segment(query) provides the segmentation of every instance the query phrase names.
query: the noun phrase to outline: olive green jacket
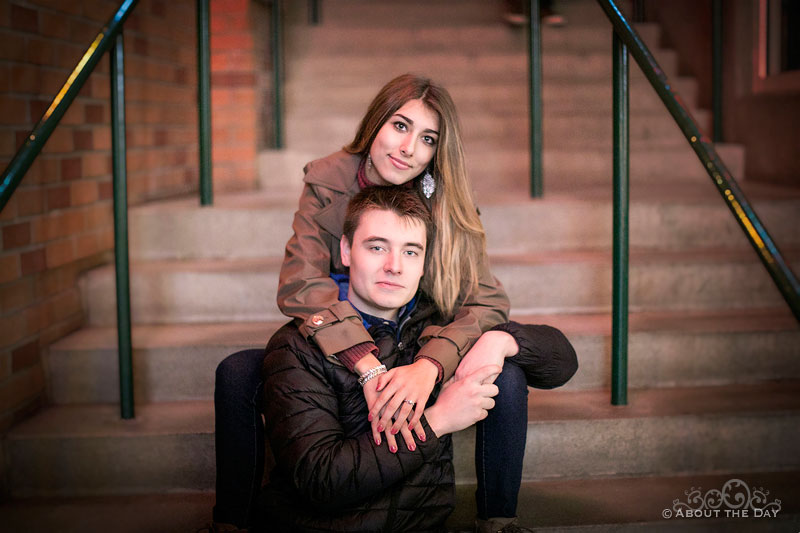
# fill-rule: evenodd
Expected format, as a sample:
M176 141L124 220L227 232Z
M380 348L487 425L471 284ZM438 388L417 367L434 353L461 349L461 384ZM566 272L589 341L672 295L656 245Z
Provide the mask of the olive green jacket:
M313 339L323 352L329 357L354 345L372 340L358 314L347 301L338 301L338 285L329 277L331 272L347 272L342 263L339 245L348 201L360 190L356 177L361 157L340 151L322 159L313 161L305 166L304 187L293 223L294 234L287 244L280 275L277 303L283 314L298 319L300 332L307 338ZM447 326L430 326L424 329L419 339L420 347L417 357L424 356L438 361L442 365L444 381L453 375L460 360L483 332L498 324L508 321L509 300L499 281L489 273L488 260L481 263L478 292L465 301Z

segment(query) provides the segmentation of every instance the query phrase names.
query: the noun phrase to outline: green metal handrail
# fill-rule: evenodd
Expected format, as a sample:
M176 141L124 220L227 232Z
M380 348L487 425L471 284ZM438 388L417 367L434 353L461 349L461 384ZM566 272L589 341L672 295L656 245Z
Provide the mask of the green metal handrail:
M123 25L139 0L124 0L90 45L50 105L0 177L0 212L4 208L15 190L104 54L110 51L111 114L116 284L121 417L126 419L134 416L130 299L129 278L126 165ZM210 78L208 36L208 0L198 0L198 87L201 190L201 204L211 204L210 119Z
M271 23L272 21L271 41L273 68L273 92L274 148L279 149L283 149L283 55L282 16L282 0L273 0L272 5Z
M706 170L789 306L796 319L800 322L800 284L734 179L717 154L712 142L704 135L687 109L683 106L664 73L638 35L633 29L612 0L598 0L612 24L614 31L614 180L615 184L614 201L615 205L614 266L612 325L612 404L626 403L627 370L627 214L617 210L627 210L627 146L627 119L627 91L619 87L618 76L627 78L626 67L620 67L627 47L669 111L703 164Z
M613 150L613 226L612 321L612 405L627 405L627 359L628 337L629 225L629 70L627 47L614 32L612 40L613 72L612 78Z
M541 41L540 5L539 0L530 0L529 5L528 49L529 65L529 124L530 130L529 134L530 150L530 197L537 198L543 196L543 175L542 154L543 150L542 117L543 113L541 91L542 84Z
M125 21L139 0L125 0L95 38L50 105L5 170L0 178L0 211L6 204L57 125L104 54L110 50Z

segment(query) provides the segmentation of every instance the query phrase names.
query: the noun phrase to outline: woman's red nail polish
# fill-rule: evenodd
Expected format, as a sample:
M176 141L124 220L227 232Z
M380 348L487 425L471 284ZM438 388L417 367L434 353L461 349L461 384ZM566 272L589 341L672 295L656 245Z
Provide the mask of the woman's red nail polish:
M394 428L392 428L391 433L392 434L394 435L398 433L398 429Z
M415 451L416 447L412 444L409 446L409 450L411 451Z
M380 446L381 442L380 438L376 438L375 441L376 445Z
M413 426L414 428L413 424L409 424L408 427L409 431L413 430Z
M418 435L418 436L420 440L420 441L425 442L426 440L426 439L425 435Z
M390 449L391 453L396 453L397 451L397 447L395 446L391 446Z
M370 413L368 416L368 421L371 422L372 422L373 418L372 414Z
M383 426L379 424L377 428L378 432L382 432L384 431L384 427Z

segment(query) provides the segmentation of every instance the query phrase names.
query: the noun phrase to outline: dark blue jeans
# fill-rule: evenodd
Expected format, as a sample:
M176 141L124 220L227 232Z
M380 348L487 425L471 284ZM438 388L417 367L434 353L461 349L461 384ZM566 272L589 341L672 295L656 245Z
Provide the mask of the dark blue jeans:
M222 361L217 368L215 392L216 450L217 473L216 482L216 503L213 514L215 522L232 523L243 529L252 522L255 501L260 490L264 471L264 428L261 414L262 388L261 370L264 353L263 349L251 349L232 354ZM478 487L475 494L479 518L516 516L517 497L520 485L527 430L527 386L523 370L507 358L502 371L495 382L500 391L487 418L476 425L476 447L475 462Z

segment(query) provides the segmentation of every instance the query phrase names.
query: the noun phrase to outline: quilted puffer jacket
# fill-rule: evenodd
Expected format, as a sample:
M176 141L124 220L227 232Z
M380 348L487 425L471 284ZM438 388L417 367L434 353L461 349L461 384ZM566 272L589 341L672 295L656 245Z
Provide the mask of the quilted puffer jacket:
M454 506L454 476L451 437L436 438L423 415L421 420L427 437L412 453L398 440L398 453L390 454L386 442L377 447L371 437L366 401L356 376L341 365L326 358L315 344L305 339L293 322L279 330L270 341L264 363L266 436L270 444L276 465L270 474L270 482L261 494L258 531L337 531L360 532L398 531L440 531ZM379 359L389 368L411 363L418 348L416 340L424 327L436 321L432 306L421 302L405 323L401 323L398 343L391 329L385 335L371 330L380 349ZM438 386L431 396L431 403L438 393Z

